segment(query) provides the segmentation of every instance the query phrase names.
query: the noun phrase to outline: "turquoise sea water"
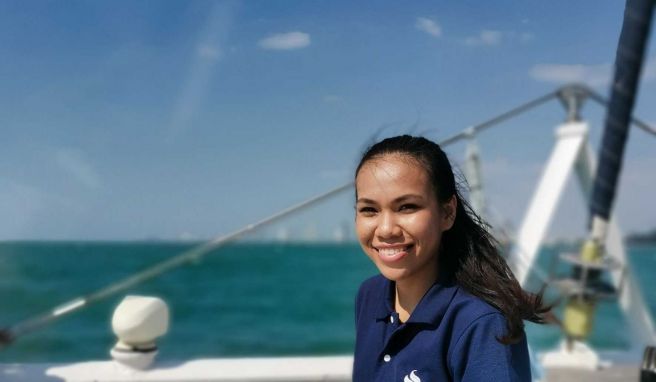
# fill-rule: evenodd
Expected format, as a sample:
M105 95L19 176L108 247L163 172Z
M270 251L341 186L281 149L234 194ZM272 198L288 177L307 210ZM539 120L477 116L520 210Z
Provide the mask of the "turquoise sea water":
M352 352L354 340L353 301L360 282L377 272L356 244L309 244L251 243L231 245L218 250L202 261L180 268L69 316L42 330L21 338L9 348L0 352L0 362L62 362L109 358L108 352L115 342L110 326L111 313L125 294L155 295L165 299L172 310L171 330L160 342L160 359L182 359L215 357L346 354ZM0 326L8 325L81 295L89 293L192 247L191 243L79 242L0 242ZM600 306L592 343L600 347L626 347L625 322L617 307L609 303ZM656 289L650 286L656 267L656 247L644 246L629 248L631 268L635 272L651 311L656 313ZM557 328L528 324L529 343L538 350L554 346L559 340ZM541 254L541 262L546 263L559 248L545 248Z

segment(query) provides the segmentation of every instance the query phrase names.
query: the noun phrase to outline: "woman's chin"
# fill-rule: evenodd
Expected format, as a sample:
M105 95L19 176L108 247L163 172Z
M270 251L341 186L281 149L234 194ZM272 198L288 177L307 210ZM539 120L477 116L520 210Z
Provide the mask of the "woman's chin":
M407 270L403 268L391 268L387 266L383 265L378 267L379 272L387 279L395 282L404 278L407 276Z

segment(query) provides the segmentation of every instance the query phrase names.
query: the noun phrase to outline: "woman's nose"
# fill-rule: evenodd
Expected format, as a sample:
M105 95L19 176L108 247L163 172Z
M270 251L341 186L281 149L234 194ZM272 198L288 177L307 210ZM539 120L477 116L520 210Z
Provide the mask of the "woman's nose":
M380 238L387 238L396 237L401 235L401 231L400 227L393 214L389 213L384 213L380 215L380 220L377 228L376 233Z

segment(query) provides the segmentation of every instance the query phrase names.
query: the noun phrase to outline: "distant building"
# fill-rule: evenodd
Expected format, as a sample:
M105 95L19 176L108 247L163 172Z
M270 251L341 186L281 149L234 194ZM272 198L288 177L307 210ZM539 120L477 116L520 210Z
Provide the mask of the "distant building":
M303 232L302 238L300 238L304 241L317 241L318 237L318 231L315 223L309 223L306 227Z
M333 233L333 237L334 241L339 242L344 242L346 239L346 234L344 231L343 227L340 226L335 228Z
M286 242L289 241L290 237L289 229L286 227L280 227L276 233L275 238L276 241Z

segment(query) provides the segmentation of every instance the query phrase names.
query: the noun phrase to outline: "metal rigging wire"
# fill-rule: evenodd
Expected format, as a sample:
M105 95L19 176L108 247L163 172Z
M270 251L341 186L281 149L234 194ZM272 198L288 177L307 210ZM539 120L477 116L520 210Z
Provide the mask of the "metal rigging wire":
M521 105L483 122L469 127L461 132L451 136L445 139L439 143L441 146L448 145L469 137L483 130L498 124L501 122L514 117L551 100L557 97L560 91L556 90Z
M234 240L247 233L264 226L352 187L355 184L351 181L307 200L292 206L257 222L246 226L229 234L218 236L207 242L150 267L142 271L85 296L75 298L44 313L36 315L6 328L0 329L0 349L8 345L20 336L34 331L62 317L147 280L190 262L197 261L212 251ZM468 138L477 133L543 104L558 96L568 86L558 89L514 108L476 125L470 127L439 142L440 146L447 146L460 140ZM577 85L571 85L568 87L577 86L594 100L602 105L607 107L608 102L601 96L585 86ZM656 135L656 129L636 118L631 118L632 123L650 133Z
M152 266L146 269L88 295L76 298L45 312L6 328L0 330L0 349L4 347L20 336L38 329L64 316L140 283L155 277L180 266L200 259L212 251L230 242L247 233L339 193L351 187L353 182L335 188L278 212L255 223L246 226L229 234L218 236L207 242Z
M609 101L598 93L591 89L585 86L582 87L591 99L606 108L608 107ZM644 131L655 136L656 136L656 128L637 118L631 115L630 119L631 123L640 128Z

